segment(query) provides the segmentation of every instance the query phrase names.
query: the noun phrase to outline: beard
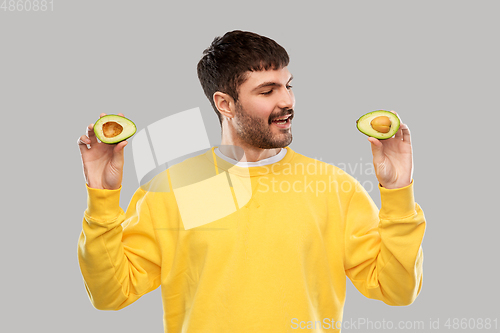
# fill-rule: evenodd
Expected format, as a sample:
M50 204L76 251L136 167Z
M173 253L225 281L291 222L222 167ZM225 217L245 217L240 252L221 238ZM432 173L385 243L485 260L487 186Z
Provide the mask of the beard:
M292 141L292 137L291 128L285 129L278 129L279 133L274 133L271 129L273 119L276 119L289 114L293 117L294 111L291 109L282 109L280 113L275 115L271 115L267 121L263 119L255 117L246 112L242 106L238 103L236 103L235 113L236 131L241 140L251 146L263 149L283 148L289 145Z

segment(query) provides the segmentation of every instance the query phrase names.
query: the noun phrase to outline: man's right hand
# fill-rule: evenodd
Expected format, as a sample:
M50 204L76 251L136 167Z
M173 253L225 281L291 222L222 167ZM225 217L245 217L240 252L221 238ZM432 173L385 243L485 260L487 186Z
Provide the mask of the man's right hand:
M123 176L124 154L124 148L127 144L127 141L123 141L117 144L106 144L98 141L93 130L94 124L90 124L87 128L86 135L82 135L77 141L80 151L82 160L84 176L87 184L90 188L115 190L120 188ZM103 113L100 116L101 118L107 114ZM120 112L118 115L123 116Z

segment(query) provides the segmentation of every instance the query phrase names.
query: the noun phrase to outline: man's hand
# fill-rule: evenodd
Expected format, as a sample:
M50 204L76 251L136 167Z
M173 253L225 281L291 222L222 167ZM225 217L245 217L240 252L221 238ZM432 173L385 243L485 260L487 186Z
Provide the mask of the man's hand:
M82 135L77 142L80 150L83 166L84 175L87 185L92 188L101 189L107 189L114 190L120 188L123 174L124 156L124 148L127 144L127 141L123 141L117 144L112 145L103 143L98 141L93 130L93 123L87 127L86 135ZM103 113L100 116L101 118L107 114ZM123 116L120 112L118 115Z
M373 162L377 178L380 184L385 188L391 189L400 188L407 186L411 183L412 179L413 165L411 140L410 135L410 131L407 125L401 122L399 130L392 138L381 140L371 137L367 138L371 142L371 146L373 157ZM393 110L391 112L397 115Z

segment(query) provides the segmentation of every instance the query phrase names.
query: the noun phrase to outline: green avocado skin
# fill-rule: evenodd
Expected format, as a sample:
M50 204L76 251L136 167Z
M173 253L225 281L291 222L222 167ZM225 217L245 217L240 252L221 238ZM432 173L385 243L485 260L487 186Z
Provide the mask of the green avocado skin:
M106 144L116 144L125 140L129 138L135 134L137 129L135 124L129 119L125 117L117 115L107 115L98 119L94 124L93 130L97 138L102 142ZM103 135L102 130L102 126L106 123L112 121L119 123L123 127L123 131L118 135L112 138L108 138Z
M368 113L360 117L356 122L358 130L362 133L368 136L383 140L391 138L398 130L400 125L400 121L398 117L393 113L389 111L383 110L376 110ZM388 116L391 120L391 130L387 133L383 133L375 131L371 126L370 122L375 118L380 116Z

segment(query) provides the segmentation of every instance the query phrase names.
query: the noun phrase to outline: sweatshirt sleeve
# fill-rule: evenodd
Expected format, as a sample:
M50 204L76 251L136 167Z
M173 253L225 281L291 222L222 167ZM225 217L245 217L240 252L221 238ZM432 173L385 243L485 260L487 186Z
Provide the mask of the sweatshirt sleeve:
M157 288L160 284L160 265L161 258L156 239L146 198L146 192L140 188L136 191L131 200L126 213L119 207L120 190L108 190L94 189L87 186L88 198L88 206L84 214L83 225L78 244L78 260L88 295L94 307L101 310L117 310L123 308L132 303L148 292Z
M420 292L422 281L423 252L421 246L425 229L425 219L422 209L414 202L413 182L406 187L398 189L387 189L379 186L381 197L381 207L380 212L368 194L359 183L350 201L346 217L345 242L345 265L346 273L356 288L366 297L380 300L387 304L397 306L408 305L412 303Z

